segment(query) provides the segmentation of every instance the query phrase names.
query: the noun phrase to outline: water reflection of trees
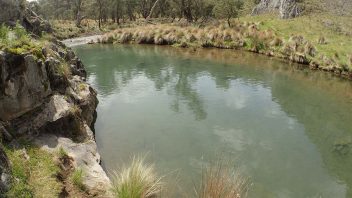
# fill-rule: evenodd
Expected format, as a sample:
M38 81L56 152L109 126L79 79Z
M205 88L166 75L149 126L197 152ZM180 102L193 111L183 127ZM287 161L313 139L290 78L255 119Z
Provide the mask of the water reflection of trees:
M290 67L277 60L273 61L266 57L240 52L234 53L230 50L198 50L148 46L118 47L104 46L98 49L88 50L84 48L84 53L77 49L90 71L96 77L95 82L99 88L100 94L108 95L124 86L136 76L142 74L154 82L155 90L161 90L166 89L168 94L174 98L169 108L178 113L181 104L186 104L198 120L206 119L207 115L202 98L194 87L195 82L198 76L205 72L214 79L216 86L225 89L229 89L232 80L239 79L250 84L260 84L265 87L269 87L272 92L273 101L278 102L286 113L293 116L304 125L307 135L317 147L330 174L347 184L348 188L346 197L352 197L352 156L352 144L348 142L352 139L351 113L345 109L351 109L352 104L345 101L352 100L352 83L341 82L333 78L329 80L328 74L318 73L306 75L304 71ZM347 151L339 152L340 144L346 144ZM214 59L218 64L210 64Z
M290 72L285 75L281 75L275 78L272 85L272 95L286 113L295 117L300 123L304 125L306 134L313 143L315 144L330 175L347 185L346 197L352 197L352 127L351 123L352 117L350 110L352 107L352 103L348 102L352 98L348 90L351 90L352 84L345 82L344 83L335 79L331 80L326 80L326 78L320 79L316 76L308 77L303 73L294 76L296 78L289 78ZM286 89L290 86L290 90ZM314 84L317 86L310 86Z
M95 78L95 82L101 94L105 96L110 94L124 86L135 77L142 74L152 81L154 82L155 89L159 91L167 87L167 92L175 98L170 106L173 111L178 111L181 102L187 105L188 109L192 111L196 119L201 120L206 118L206 112L204 109L204 104L196 90L192 86L197 78L198 69L192 66L193 62L180 62L166 58L160 58L152 48L139 50L134 48L118 48L102 47L102 49L97 52L96 50L85 50L81 57L84 62L88 63L89 70ZM181 65L178 67L170 67L170 65ZM78 53L80 53L80 49L77 49Z

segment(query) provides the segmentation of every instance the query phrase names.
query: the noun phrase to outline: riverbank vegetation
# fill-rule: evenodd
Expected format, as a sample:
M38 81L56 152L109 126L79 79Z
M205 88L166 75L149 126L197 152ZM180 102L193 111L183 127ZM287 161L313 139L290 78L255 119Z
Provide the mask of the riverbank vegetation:
M250 183L248 178L244 177L237 171L228 163L224 163L223 160L218 160L215 164L209 165L203 169L202 177L200 187L195 189L196 194L198 198L213 198L217 197L226 198L240 198L247 197L247 194L250 187Z
M163 185L162 181L161 183L162 177L157 177L156 171L154 165L145 163L145 159L142 157L133 157L131 164L123 167L120 171L115 171L113 178L113 186L112 190L115 196L119 198L147 198L158 197Z
M68 192L72 196L86 197L81 183L82 175L76 174L82 172L79 170L74 170L74 169L71 163L72 159L61 149L53 153L40 148L29 142L22 139L11 144L5 145L4 150L10 161L13 184L6 194L7 197L60 197Z
M113 185L112 189L113 193L116 198L153 198L162 197L162 194L168 194L166 187L166 183L164 181L165 177L157 175L157 172L153 164L147 164L145 161L145 157L133 157L130 164L117 171L114 172L113 177ZM221 160L217 160L216 163L205 166L202 171L201 177L199 181L199 186L194 187L195 194L187 197L208 198L213 198L217 197L226 198L242 198L247 197L247 194L250 187L250 183L248 178L244 177L228 163L225 163Z
M14 182L11 188L7 193L7 197L57 197L61 191L62 185L60 182L58 182L55 176L60 171L59 166L55 164L53 155L38 148L28 145L26 145L20 149L14 149L9 147L5 149L6 153L10 160L12 165L12 174Z
M346 8L351 8L352 4L345 1L338 1L334 4L325 0L303 1L296 2L301 8L299 17L284 20L279 18L276 11L255 16L251 15L253 8L261 1L251 0L236 0L232 1L226 0L217 1L207 0L153 0L141 1L135 0L131 1L115 0L81 0L74 3L65 2L55 3L51 0L40 0L39 4L31 1L31 7L54 24L55 34L60 39L76 37L82 35L105 34L100 43L129 43L167 45L172 45L182 47L211 47L225 49L240 49L286 59L295 62L309 65L311 69L318 69L328 71L347 78L352 78L352 42L351 38L352 32L352 26L350 22L351 12Z
M225 49L243 49L249 51L287 59L299 63L308 64L314 69L320 69L334 72L349 78L351 77L352 65L350 52L350 48L352 41L345 35L333 36L333 33L326 31L324 35L314 34L308 31L299 33L298 29L292 28L299 24L304 25L304 19L297 20L293 20L286 25L293 30L288 32L286 28L278 29L273 29L274 26L268 25L269 21L275 21L275 19L264 21L254 20L251 22L247 22L244 17L239 20L233 20L231 28L220 22L203 27L199 27L190 25L184 26L177 23L170 24L148 25L142 27L138 26L127 28L122 28L109 33L105 34L101 41L103 43L132 43L145 44L172 45L182 47L202 47L206 48L213 47ZM322 28L318 25L311 31L318 32Z
M11 53L18 54L29 53L33 52L33 53L38 55L41 54L41 46L38 42L31 38L27 32L21 25L17 24L12 28L9 27L2 24L1 26L0 24L0 50L3 50Z

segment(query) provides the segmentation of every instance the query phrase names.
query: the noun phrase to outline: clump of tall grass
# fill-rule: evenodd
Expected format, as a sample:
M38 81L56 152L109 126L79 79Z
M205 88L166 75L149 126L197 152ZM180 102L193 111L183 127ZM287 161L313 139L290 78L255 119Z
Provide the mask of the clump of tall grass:
M71 181L73 185L77 187L79 189L83 191L87 188L86 187L83 182L83 178L84 174L82 169L75 169L70 178Z
M113 185L112 190L115 197L120 198L153 198L158 197L158 195L161 191L163 184L161 181L163 177L158 177L155 170L154 165L145 163L145 157L133 157L131 164L127 166L124 166L120 171L114 172L113 181Z
M250 183L248 178L242 176L232 167L228 166L228 164L220 160L213 165L207 166L203 171L200 187L195 189L196 193L196 197L201 198L242 198L246 197L249 189Z

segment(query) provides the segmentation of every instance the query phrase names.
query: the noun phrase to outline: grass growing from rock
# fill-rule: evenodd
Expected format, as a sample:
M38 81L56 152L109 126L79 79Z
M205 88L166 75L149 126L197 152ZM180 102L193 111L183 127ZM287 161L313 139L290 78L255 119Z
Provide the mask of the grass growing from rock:
M79 189L83 191L84 191L86 187L85 186L83 183L83 178L84 174L82 169L75 169L70 178L73 185L75 186Z
M54 161L54 155L53 155L34 146L27 145L22 149L13 149L7 148L5 149L11 163L13 179L13 183L11 188L7 194L6 193L7 197L57 197L61 191L62 185L59 181L58 183L56 176L59 170L59 168Z
M158 197L158 195L161 191L163 185L161 181L162 178L157 176L154 166L149 164L145 164L144 158L140 157L133 157L131 164L123 167L120 171L114 172L113 183L113 188L112 190L115 197L120 198L153 198Z
M29 53L33 54L38 58L44 59L42 52L43 43L37 41L31 38L31 37L27 32L21 25L17 24L16 25L16 26L12 28L12 29L4 25L0 25L0 50L4 50L10 53L21 55L19 54L24 54Z

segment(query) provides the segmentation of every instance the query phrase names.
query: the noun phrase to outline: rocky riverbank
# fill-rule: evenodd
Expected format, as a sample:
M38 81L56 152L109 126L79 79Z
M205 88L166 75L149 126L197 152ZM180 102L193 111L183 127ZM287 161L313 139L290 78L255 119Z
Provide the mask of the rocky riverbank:
M90 85L86 83L86 72L82 63L72 50L66 47L60 42L55 43L49 43L43 47L39 57L31 53L17 54L5 51L0 51L0 116L1 122L0 126L3 139L9 145L18 145L17 140L24 137L32 142L36 145L50 152L57 152L60 148L65 150L69 156L73 159L72 165L84 171L83 183L86 187L87 196L108 196L109 192L110 182L104 171L100 165L100 158L94 138L93 132L96 113L95 110L98 103L96 92ZM2 178L8 178L7 181L2 180L2 186L11 185L11 180L16 178L3 177L10 174L11 161L8 163L4 160L1 171ZM1 149L1 153L4 159L6 156Z
M65 45L69 47L73 47L78 45L91 44L97 43L98 41L102 39L102 35L93 35L95 36L80 37L76 38L68 39L62 41Z
M98 104L97 93L86 81L86 72L83 64L71 49L51 36L52 29L49 23L38 16L19 1L4 0L0 2L0 60L0 179L0 197L111 197L110 188L112 184L100 164L100 158L94 136L94 125L96 117L96 108Z

